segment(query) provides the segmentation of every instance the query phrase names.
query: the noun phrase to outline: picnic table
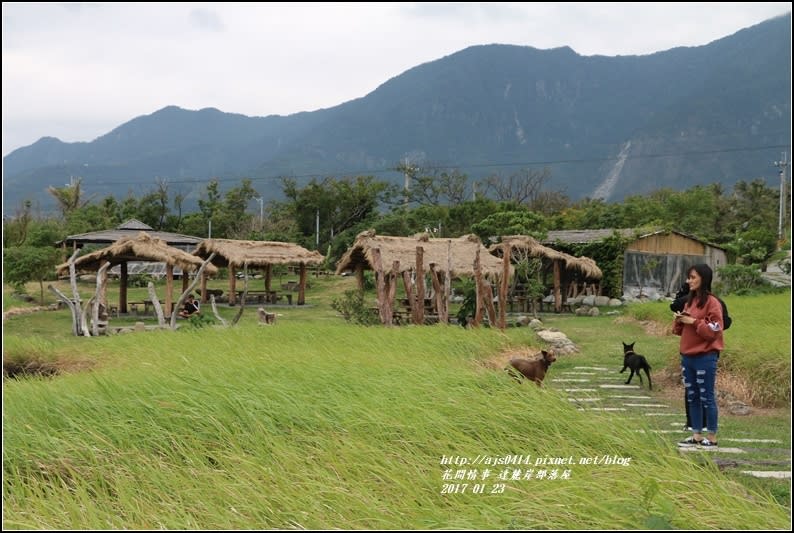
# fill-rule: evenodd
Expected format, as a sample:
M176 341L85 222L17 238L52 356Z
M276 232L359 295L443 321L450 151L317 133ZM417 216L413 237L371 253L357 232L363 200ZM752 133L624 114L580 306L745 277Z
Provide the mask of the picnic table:
M276 304L281 298L286 297L289 305L292 305L292 294L289 293L285 294L279 294L278 291L272 290L269 291L265 290L247 290L247 300L254 300L258 303L262 304L267 303L272 304ZM236 290L237 301L241 300L244 292L243 290Z

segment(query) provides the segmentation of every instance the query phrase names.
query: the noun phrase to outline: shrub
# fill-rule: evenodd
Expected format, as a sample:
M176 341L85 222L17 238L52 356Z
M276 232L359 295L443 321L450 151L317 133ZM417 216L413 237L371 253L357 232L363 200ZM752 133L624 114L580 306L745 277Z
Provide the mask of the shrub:
M333 299L331 306L334 310L340 313L346 321L356 324L367 325L373 325L379 323L378 317L365 305L363 295L357 290L347 290L342 297Z

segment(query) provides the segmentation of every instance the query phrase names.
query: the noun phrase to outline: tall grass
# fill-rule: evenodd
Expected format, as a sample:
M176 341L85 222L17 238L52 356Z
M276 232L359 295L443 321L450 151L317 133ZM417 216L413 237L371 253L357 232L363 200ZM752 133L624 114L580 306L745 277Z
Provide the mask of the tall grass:
M489 369L482 361L523 336L449 327L368 328L320 322L310 325L286 321L275 327L212 328L93 339L95 353L123 362L49 380L8 381L4 387L3 527L11 528L91 529L374 528L564 529L689 528L735 529L784 528L791 522L788 513L768 496L750 492L724 478L714 467L694 465L660 439L639 434L622 419L580 412L559 392L515 383L502 371ZM489 466L490 476L481 481L486 466L441 465L442 456L470 459L511 454L529 456L532 463L507 469L555 469L533 464L536 458L572 458L576 464L558 467L558 474L570 469L570 479L498 480L505 466ZM580 458L608 456L629 459L627 466L578 464ZM444 480L445 474L474 471L478 480ZM467 484L466 493L441 494L445 483ZM474 485L483 485L483 494L473 494Z

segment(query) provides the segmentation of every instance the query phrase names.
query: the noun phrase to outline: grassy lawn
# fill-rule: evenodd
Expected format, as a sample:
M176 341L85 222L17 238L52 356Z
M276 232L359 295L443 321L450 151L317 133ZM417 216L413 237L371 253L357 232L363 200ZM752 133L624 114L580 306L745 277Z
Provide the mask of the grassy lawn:
M39 357L54 361L63 371L58 377L4 380L3 526L18 529L266 529L270 528L411 529L690 529L694 523L706 529L786 529L790 525L789 482L748 478L734 469L723 471L701 454L680 454L674 445L677 435L650 432L684 420L680 389L658 377L675 358L678 338L661 333L669 317L660 304L602 317L543 316L546 327L559 328L581 348L579 353L558 358L543 388L516 384L496 364L512 353L538 351L543 342L528 328L466 330L455 326L382 328L347 325L329 306L334 297L355 286L353 278L312 278L306 307L272 306L278 317L276 326L257 326L254 305L234 328L207 327L90 338L71 337L68 310L21 315L4 322L4 357ZM618 413L579 411L553 379L581 365L603 365L614 378L622 365L621 341L634 342L654 367L654 399L681 407L681 418L632 417ZM748 456L761 460L782 458L773 448L791 449L788 405L742 417L721 414L722 437L754 436L782 441ZM753 332L750 297L727 300L735 320L724 359L745 359ZM790 339L790 315L782 300L756 303L785 317L784 325L758 341L769 358L791 360L783 338ZM508 456L521 457L522 465L494 464ZM219 312L229 320L238 310L222 305ZM736 361L735 373L747 372L753 364Z

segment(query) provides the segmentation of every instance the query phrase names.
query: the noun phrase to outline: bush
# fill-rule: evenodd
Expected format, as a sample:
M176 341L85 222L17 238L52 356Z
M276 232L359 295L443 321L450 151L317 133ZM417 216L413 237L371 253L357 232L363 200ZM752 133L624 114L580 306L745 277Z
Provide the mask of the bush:
M363 295L357 290L347 290L342 297L333 299L331 306L334 310L340 313L346 321L356 324L367 325L374 325L379 323L379 318L365 305Z
M715 291L721 294L750 294L756 292L764 292L768 289L769 285L763 278L756 265L746 265L737 264L733 265L727 265L717 269L720 277L720 282L716 284Z

